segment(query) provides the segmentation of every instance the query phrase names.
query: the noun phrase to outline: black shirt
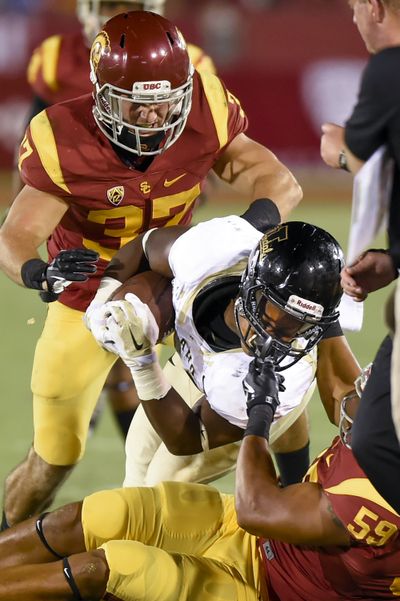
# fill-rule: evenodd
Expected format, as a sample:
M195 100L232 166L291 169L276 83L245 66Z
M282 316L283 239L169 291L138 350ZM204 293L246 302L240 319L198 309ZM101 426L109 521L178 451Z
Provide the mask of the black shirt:
M345 127L345 141L347 146L356 157L364 161L368 160L379 147L384 144L388 147L389 154L395 159L395 167L393 187L390 206L388 234L390 252L398 269L400 268L400 74L400 46L387 48L372 56L363 74L358 100L352 114Z

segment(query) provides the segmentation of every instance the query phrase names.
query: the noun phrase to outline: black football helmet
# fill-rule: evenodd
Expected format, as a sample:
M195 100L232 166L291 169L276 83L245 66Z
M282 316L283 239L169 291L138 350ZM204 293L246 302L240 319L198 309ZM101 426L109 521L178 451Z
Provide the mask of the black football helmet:
M247 267L242 277L238 297L235 304L235 317L242 342L251 354L271 357L278 372L288 368L306 354L318 343L326 329L339 318L338 306L342 296L340 274L344 264L344 258L342 250L338 243L329 233L318 227L304 222L287 222L279 225L266 233L250 255ZM265 307L269 301L299 321L298 331L291 342L284 342L266 332ZM239 316L245 317L249 324L244 333L240 327Z

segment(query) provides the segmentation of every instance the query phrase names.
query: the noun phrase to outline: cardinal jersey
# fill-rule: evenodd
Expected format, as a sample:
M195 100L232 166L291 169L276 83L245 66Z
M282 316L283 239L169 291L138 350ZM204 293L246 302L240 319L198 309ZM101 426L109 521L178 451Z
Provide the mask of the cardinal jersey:
M82 32L77 32L71 34L55 35L48 38L34 51L29 64L27 73L28 81L35 95L42 99L48 106L60 102L91 92L93 87L90 81L89 55L90 51ZM199 47L188 44L188 51L192 63L197 70L215 73L215 67L210 57L205 54Z
M106 265L120 247L148 229L189 222L194 204L201 191L204 180L228 143L247 128L247 120L237 100L229 94L222 82L215 75L195 72L192 107L185 129L173 146L154 159L144 172L128 166L120 160L110 143L99 130L92 115L93 99L87 95L53 106L37 115L31 122L21 145L19 165L23 181L32 187L62 198L68 204L68 210L48 241L48 251L51 260L61 249L85 247L99 252L101 259L97 273L85 283L77 285L71 284L61 296L60 301L74 309L85 310L91 299Z
M352 547L315 550L273 541L261 541L266 568L270 601L282 600L289 601L337 601L385 599L396 599L400 597L400 517L377 492L356 462L351 451L337 437L331 446L311 466L305 480L319 482L328 496L334 512L346 527L352 539Z
M199 294L213 282L222 280L227 283L238 284L240 276L246 266L250 252L263 235L245 220L235 215L223 218L217 218L195 226L179 237L171 247L169 262L174 276L173 283L173 300L176 318L175 329L179 341L180 355L184 368L191 376L197 387L204 392L209 403L214 410L231 423L242 428L246 427L247 421L246 404L242 382L248 371L249 362L253 359L242 351L238 342L238 348L216 352L199 333L194 320L193 307ZM279 419L309 399L314 387L315 362L316 350L285 371L285 381L286 391L279 395L280 403L275 415L276 422L271 431L271 442L276 438Z

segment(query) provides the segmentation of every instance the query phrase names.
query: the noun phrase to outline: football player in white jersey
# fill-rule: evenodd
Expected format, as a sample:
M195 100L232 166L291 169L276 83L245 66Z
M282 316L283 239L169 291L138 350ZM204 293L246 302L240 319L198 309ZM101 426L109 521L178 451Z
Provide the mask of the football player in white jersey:
M247 423L246 403L242 384L254 356L263 359L269 356L284 379L270 439L272 447L305 409L317 381L321 397L332 420L336 422L335 401L352 389L359 367L343 335L338 319L338 306L341 298L340 273L343 263L343 252L332 236L320 228L301 222L286 222L263 234L259 216L263 212L256 206L257 200L244 215L213 219L193 227L172 227L165 231L155 230L142 237L142 248L136 240L124 247L110 264L100 289L87 314L87 323L98 342L108 350L119 354L130 368L144 409L133 422L127 441L127 469L125 485L152 484L155 480L172 479L207 481L226 469L226 463L234 466L238 446L229 445L230 454L226 455L227 447L217 448L241 439ZM177 352L162 372L152 348L158 336L157 326L134 295L128 295L125 300L104 302L123 281L143 268L145 258L145 266L172 279ZM145 414L169 451L178 456L169 472L165 464L165 454L145 431L142 419ZM152 478L146 478L154 458L146 445L156 445L157 467ZM189 377L182 381L182 364ZM138 352L132 340L142 347Z

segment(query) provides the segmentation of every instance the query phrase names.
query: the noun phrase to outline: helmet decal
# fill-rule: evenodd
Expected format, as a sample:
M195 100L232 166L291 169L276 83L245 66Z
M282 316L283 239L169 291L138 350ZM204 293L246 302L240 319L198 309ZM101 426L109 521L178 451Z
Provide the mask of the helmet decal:
M286 308L298 309L298 311L306 313L313 317L317 320L320 320L323 314L324 308L323 306L319 304L300 297L294 294L291 294L286 304Z
M105 50L110 51L111 49L109 35L104 31L100 31L97 35L92 45L90 53L90 60L92 71L96 72L102 55Z
M288 236L288 228L286 224L279 224L267 232L260 241L260 255L262 259L267 254L272 251L275 243L278 242L287 240Z

